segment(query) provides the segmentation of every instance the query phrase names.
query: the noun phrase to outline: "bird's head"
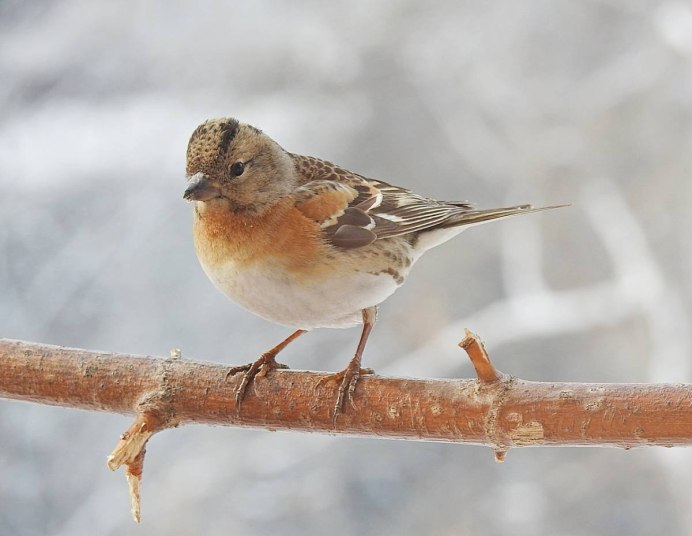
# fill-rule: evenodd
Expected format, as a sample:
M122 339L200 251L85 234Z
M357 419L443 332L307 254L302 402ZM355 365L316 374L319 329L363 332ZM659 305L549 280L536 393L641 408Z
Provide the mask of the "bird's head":
M184 199L206 203L222 203L233 211L261 214L296 187L294 166L291 157L275 142L260 130L231 118L210 119L196 128L188 143L186 171L189 185L184 194Z

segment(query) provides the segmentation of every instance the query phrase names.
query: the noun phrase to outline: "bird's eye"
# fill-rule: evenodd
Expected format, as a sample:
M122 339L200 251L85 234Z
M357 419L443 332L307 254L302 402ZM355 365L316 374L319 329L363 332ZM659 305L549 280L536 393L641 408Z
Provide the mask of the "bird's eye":
M237 177L243 174L245 167L244 163L240 161L237 161L230 166L230 172L232 175Z

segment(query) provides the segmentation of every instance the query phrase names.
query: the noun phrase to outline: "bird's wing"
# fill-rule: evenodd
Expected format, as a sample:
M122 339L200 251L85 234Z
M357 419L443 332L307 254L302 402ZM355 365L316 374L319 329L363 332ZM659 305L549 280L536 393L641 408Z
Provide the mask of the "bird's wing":
M292 155L299 174L306 182L293 192L297 208L307 216L319 222L328 239L333 245L344 248L355 248L367 245L378 239L393 237L443 226L452 219L473 210L468 202L443 202L424 197L405 189L374 179L365 178L328 162L311 157Z
M297 206L307 216L319 222L327 238L333 245L343 248L356 248L365 246L379 239L466 225L472 225L501 218L567 206L563 205L536 208L530 205L520 205L476 211L468 201L438 201L376 179L369 179L316 157L292 155L296 170L303 184L294 191Z
M375 241L378 237L373 231L374 222L360 203L354 203L359 197L359 191L345 183L326 180L316 180L299 187L292 193L296 208L302 212L305 216L319 223L327 241L335 246L348 249L362 247Z

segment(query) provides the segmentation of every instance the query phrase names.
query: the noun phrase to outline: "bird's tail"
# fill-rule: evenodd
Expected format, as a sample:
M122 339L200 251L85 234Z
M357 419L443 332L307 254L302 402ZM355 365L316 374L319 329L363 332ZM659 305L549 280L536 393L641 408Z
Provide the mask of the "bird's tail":
M568 204L558 205L542 207L534 207L531 205L519 205L510 207L481 210L470 210L462 212L452 217L445 222L445 227L454 227L459 226L474 225L493 220L521 214L524 214L549 210L571 206Z

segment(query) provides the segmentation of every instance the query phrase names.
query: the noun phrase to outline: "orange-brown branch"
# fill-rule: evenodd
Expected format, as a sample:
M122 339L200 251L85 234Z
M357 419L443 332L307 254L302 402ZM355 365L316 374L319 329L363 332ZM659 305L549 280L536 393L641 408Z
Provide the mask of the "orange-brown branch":
M594 384L529 382L504 375L494 368L480 340L468 331L462 343L476 371L478 380L427 380L362 376L354 396L355 405L333 421L332 411L338 385L329 382L323 373L277 370L264 377L256 377L238 413L235 392L243 375L228 376L227 366L180 359L179 352L166 359L89 351L0 339L0 397L68 407L136 415L134 422L122 436L107 461L111 470L125 465L135 521L140 522L140 486L147 440L158 431L185 423L203 423L407 439L481 444L492 447L499 462L511 447L543 445L680 446L692 444L692 384Z
M155 430L187 423L245 426L408 439L486 444L500 450L517 446L546 445L611 445L629 447L648 445L675 446L692 444L692 384L593 384L532 382L505 376L495 371L489 362L478 369L482 380L429 380L363 376L353 397L358 410L349 409L333 423L330 412L338 385L320 381L326 374L300 371L278 370L256 381L249 390L239 416L235 411L234 390L241 377L237 375L225 380L227 366L177 359L165 359L80 350L0 339L0 397L83 409L155 416ZM478 350L472 337L463 344L473 352Z

